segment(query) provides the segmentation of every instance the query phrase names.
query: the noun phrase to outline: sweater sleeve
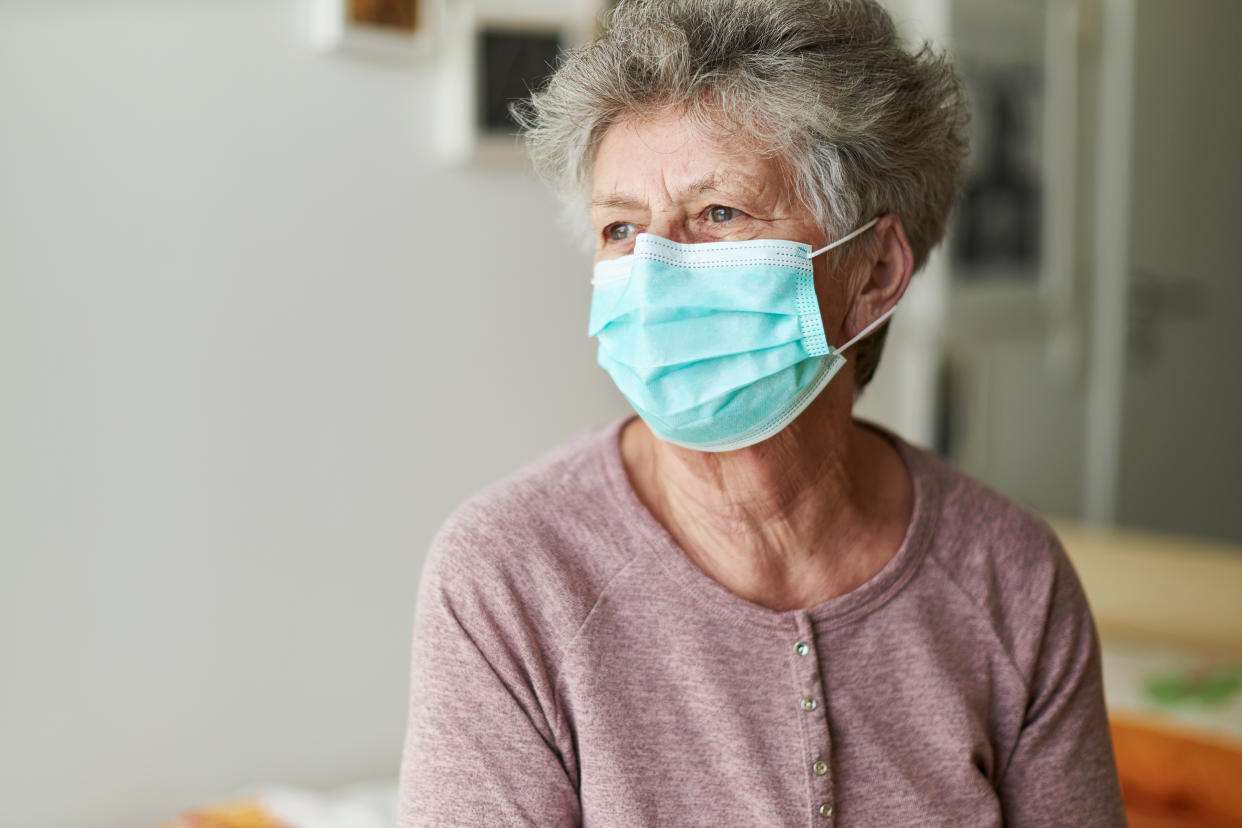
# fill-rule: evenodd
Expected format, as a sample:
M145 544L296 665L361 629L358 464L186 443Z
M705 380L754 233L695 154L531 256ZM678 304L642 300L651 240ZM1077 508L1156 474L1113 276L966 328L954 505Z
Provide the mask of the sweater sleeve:
M425 826L578 826L580 813L571 743L556 723L552 672L540 657L539 638L521 604L504 593L504 579L477 566L449 559L452 549L433 549L423 573L415 614L408 723L399 779L398 828Z
M1050 585L1044 628L1029 685L1028 702L1019 738L1002 776L998 790L1007 826L1126 826L1103 693L1099 639L1078 577L1057 541L1055 572Z

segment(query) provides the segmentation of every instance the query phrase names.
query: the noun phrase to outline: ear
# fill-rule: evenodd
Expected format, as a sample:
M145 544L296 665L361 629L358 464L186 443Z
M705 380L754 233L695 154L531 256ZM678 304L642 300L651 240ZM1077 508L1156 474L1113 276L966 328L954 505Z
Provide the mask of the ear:
M871 231L878 236L879 245L874 256L864 261L857 270L852 302L843 324L844 340L852 338L895 305L905 293L913 272L913 255L901 220L896 214L885 214Z

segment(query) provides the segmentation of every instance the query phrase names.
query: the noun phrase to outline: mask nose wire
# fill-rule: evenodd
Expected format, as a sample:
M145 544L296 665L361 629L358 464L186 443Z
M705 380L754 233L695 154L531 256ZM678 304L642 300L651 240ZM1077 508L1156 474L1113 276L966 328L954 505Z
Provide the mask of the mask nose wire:
M807 258L811 259L825 252L845 243L868 230L878 222L880 217L877 216L870 221L850 233L820 249L807 254Z

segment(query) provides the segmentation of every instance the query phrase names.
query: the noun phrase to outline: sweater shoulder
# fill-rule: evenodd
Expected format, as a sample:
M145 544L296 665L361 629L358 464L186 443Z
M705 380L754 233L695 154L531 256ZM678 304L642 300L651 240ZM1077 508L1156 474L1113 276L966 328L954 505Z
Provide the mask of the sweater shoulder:
M528 632L551 643L573 636L613 575L629 562L625 544L618 542L618 527L625 525L624 505L610 476L608 440L615 439L614 428L606 426L582 432L538 459L468 498L444 522L432 543L424 568L422 592L435 591L466 614L485 613L497 620L521 618Z
M955 584L960 596L982 614L1021 672L1030 680L1054 602L1062 605L1060 609L1079 616L1090 615L1078 578L1057 534L1041 516L925 451L916 449L925 483L934 486L939 495L936 532L928 553L932 561Z

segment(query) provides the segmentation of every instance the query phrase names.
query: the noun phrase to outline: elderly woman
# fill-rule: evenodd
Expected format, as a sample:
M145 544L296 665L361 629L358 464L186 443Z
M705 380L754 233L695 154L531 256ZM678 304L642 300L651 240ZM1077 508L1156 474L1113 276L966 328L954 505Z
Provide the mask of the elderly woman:
M462 506L440 531L424 569L416 613L410 717L401 776L400 826L863 826L1124 825L1103 701L1097 635L1079 584L1055 536L1041 520L891 433L852 419L851 405L876 368L886 321L944 231L965 153L965 104L951 67L928 50L903 52L887 14L872 0L622 0L603 36L567 59L524 113L529 144L541 171L589 212L596 252L589 331L598 341L598 359L639 414L582 436Z

